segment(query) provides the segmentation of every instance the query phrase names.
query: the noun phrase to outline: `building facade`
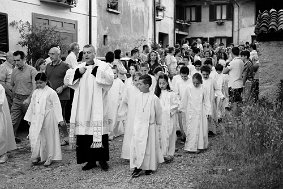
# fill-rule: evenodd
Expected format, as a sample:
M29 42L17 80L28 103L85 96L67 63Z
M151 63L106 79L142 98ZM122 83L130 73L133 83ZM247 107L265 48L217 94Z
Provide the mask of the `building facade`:
M89 0L20 0L2 0L0 8L0 21L1 19L0 28L0 51L8 52L6 51L25 50L18 43L20 36L19 31L10 25L11 22L21 20L25 22L27 21L33 25L56 26L61 35L65 40L65 44L69 44L73 42L77 42L81 45L89 44L90 30L92 38L91 42L96 47L97 25L97 17L96 0L92 0L92 5L90 9L89 4ZM91 11L93 13L90 20L89 13ZM89 27L91 19L91 30Z
M227 45L231 43L239 44L252 41L255 37L254 30L256 18L256 0L177 0L176 5L176 17L175 22L176 30L176 42L182 43L185 39L191 41L197 38L200 38L204 41L210 42L211 44L216 43L223 43Z

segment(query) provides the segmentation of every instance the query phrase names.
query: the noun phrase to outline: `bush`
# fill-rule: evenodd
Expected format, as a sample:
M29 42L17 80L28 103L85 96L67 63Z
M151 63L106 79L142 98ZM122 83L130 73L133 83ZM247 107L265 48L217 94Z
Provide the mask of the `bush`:
M222 134L217 143L216 157L212 161L210 166L212 170L216 167L225 167L226 173L220 176L210 175L200 184L200 188L278 188L283 187L283 114L282 109L278 106L272 106L264 102L257 104L243 106L241 116L237 117L232 115L228 116L226 121L222 127ZM230 169L232 171L226 171Z
M62 53L63 52L67 49L67 47L64 43L65 39L60 36L60 32L56 30L56 27L38 26L34 26L32 25L28 22L23 22L21 19L19 22L15 21L11 22L10 25L15 28L19 30L21 40L17 43L23 47L27 47L27 55L26 59L28 63L33 65L36 61L37 59L42 58L46 58L49 51L52 45L55 45L60 47Z

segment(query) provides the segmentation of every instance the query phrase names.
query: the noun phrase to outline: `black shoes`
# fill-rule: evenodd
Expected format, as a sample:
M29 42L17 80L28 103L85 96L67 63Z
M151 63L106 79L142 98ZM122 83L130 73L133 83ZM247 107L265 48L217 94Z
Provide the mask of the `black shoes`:
M96 163L92 163L88 162L84 167L82 167L83 172L84 171L92 169L96 167L97 167Z
M145 175L152 175L153 173L153 171L151 170L146 170L145 173Z
M208 132L208 137L214 137L216 134L211 131Z
M140 176L142 171L142 169L139 169L135 168L132 174L132 178L136 178Z
M108 171L109 167L106 161L99 161L99 163L101 167L102 170L104 171Z
M21 139L17 137L15 137L15 140L16 144L21 143Z

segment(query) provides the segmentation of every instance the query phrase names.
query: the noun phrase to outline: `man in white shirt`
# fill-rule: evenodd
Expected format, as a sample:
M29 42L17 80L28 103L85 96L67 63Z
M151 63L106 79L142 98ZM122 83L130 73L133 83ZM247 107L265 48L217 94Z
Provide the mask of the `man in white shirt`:
M66 61L65 61L69 66L70 68L74 68L78 66L77 59L77 57L79 53L80 47L79 49L79 44L75 42L74 42L69 45L71 53L70 51L69 55L66 57Z
M233 47L232 50L232 60L225 69L224 68L223 74L229 74L229 80L228 84L229 90L229 100L231 103L238 102L236 103L242 102L242 95L241 97L243 90L243 80L242 75L244 68L244 63L240 57L239 58L240 52L240 51L238 47Z

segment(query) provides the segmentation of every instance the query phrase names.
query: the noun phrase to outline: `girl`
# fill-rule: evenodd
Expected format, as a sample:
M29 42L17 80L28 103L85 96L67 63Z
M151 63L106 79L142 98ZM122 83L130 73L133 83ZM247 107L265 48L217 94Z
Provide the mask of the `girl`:
M126 87L130 86L131 85L132 85L133 80L133 76L138 70L137 66L135 65L131 65L129 69L130 77L126 79L125 84Z
M173 159L175 150L176 134L176 130L178 122L177 111L179 102L178 101L177 95L175 95L173 91L170 90L168 75L162 74L158 77L157 84L155 91L155 95L160 99L162 110L162 124L159 130L161 138L160 139L161 148L164 158L165 162L169 162Z
M149 70L148 74L154 75L153 71L158 67L161 66L159 62L159 57L157 52L155 51L151 51L148 55L148 62L150 66L150 70Z
M35 66L36 70L39 72L45 72L46 66L46 60L42 58L40 58L36 61Z
M118 120L126 120L125 127L123 143L122 149L121 158L129 160L130 158L130 145L132 137L133 131L134 118L136 106L136 97L140 92L138 88L139 77L141 76L141 73L137 72L133 75L133 84L126 88L122 98L121 106L119 107L118 114Z
M4 87L0 84L0 164L6 162L8 158L7 153L9 151L13 150L17 148L16 145L13 129L10 113Z
M206 149L208 146L208 123L207 121L211 114L210 102L208 94L206 90L202 84L202 77L199 73L193 74L193 83L186 89L184 97L181 102L180 107L180 111L186 113L186 125L185 129L186 135L186 140L184 150L189 152L198 153L203 149Z
M36 90L33 92L30 105L29 106L24 119L29 122L30 126L29 131L29 136L31 147L32 154L31 157L32 163L36 165L40 161L44 162L45 160L44 166L50 166L53 160L62 160L62 158L60 142L58 126L58 122L62 127L64 123L62 115L62 111L59 98L56 92L47 85L47 77L45 73L38 73L35 78L36 84Z
M121 102L122 95L124 88L124 84L120 78L118 76L118 69L116 65L115 64L112 68L114 75L114 81L112 86L108 92L108 116L110 122L109 123L109 139L111 140L116 136L118 136L122 134L123 133L123 129L119 129L119 123L117 120L118 109Z

